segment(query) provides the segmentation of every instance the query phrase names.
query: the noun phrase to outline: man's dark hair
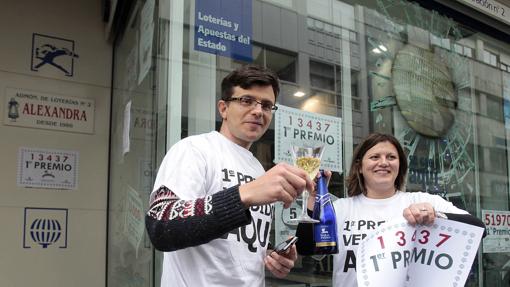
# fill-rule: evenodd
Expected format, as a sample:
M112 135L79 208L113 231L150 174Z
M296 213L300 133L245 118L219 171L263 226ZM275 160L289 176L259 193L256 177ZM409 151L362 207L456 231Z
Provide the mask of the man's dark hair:
M377 144L383 142L389 142L396 148L399 158L399 169L398 174L395 180L394 185L397 190L402 190L406 179L408 165L407 158L401 145L397 139L393 135L378 133L374 133L369 135L355 148L348 177L346 179L349 196L355 196L361 194L366 194L365 188L365 184L363 176L360 172L363 157L366 153L366 152Z
M232 96L234 87L238 86L244 89L248 89L254 86L272 86L273 91L275 95L275 101L279 93L280 89L278 77L274 72L267 68L262 67L255 65L245 65L233 71L229 74L223 79L221 84L222 94L222 100L229 100Z

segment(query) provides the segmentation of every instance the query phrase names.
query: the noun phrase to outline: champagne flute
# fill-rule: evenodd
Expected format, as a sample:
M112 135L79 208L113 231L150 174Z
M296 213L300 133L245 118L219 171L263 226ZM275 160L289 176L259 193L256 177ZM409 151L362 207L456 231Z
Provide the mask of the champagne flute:
M293 145L291 149L294 163L294 165L304 170L313 181L319 171L322 156L324 148L324 145L305 145ZM302 210L301 215L297 218L289 220L293 221L309 223L318 223L319 221L311 218L307 213L307 205L309 194L305 187L305 189L302 194Z

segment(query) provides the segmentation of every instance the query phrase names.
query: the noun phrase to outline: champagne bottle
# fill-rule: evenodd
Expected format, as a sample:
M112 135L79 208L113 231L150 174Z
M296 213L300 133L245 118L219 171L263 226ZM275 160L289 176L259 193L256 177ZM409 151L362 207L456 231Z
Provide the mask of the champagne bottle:
M338 253L338 244L337 231L336 216L327 187L327 179L322 169L320 172L320 177L317 183L317 193L315 199L313 214L313 219L319 220L319 223L314 223L313 226L314 242L315 240L314 254L334 254Z

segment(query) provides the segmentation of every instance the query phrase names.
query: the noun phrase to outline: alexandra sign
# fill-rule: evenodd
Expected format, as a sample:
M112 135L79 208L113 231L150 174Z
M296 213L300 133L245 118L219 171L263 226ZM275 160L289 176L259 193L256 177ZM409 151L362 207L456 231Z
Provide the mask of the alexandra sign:
M505 5L493 0L457 0L464 3L476 9L497 19L506 23L510 24L510 8Z
M94 100L81 98L67 97L59 95L51 95L32 91L28 91L12 88L6 88L4 120L5 125L57 130L81 133L93 133L94 123L94 111L95 107Z

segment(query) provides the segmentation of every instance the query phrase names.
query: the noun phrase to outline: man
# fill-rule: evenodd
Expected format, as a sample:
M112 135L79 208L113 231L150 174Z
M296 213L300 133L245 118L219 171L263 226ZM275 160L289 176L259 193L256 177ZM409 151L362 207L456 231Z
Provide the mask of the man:
M313 188L313 183L301 169L284 163L279 164L265 173L262 166L249 150L250 146L264 134L269 127L279 91L278 76L266 69L252 65L238 68L222 80L222 98L217 102L222 121L220 131L187 137L170 148L160 167L151 196L150 209L146 217L146 224L149 235L156 249L165 251L162 275L162 287L193 286L265 286L264 266L277 277L281 278L287 275L298 255L294 246L285 254L270 253L266 254L274 209L272 203L282 201L287 208L305 188Z

